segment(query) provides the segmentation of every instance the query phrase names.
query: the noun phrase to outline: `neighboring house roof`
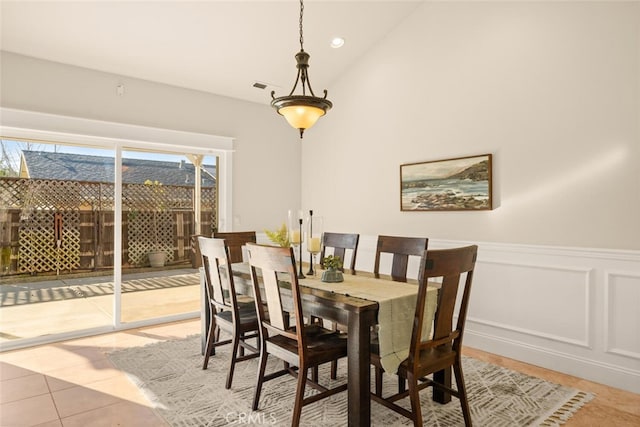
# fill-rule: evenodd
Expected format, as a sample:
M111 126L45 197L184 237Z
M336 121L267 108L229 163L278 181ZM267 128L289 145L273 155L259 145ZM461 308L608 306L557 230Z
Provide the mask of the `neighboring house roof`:
M79 154L45 152L41 151L23 151L21 165L20 176L35 179L50 179L101 182L114 182L114 158ZM122 158L122 171L123 183L143 183L147 180L157 181L165 185L171 185L194 186L195 170L193 163L185 161L178 162L132 159ZM202 165L202 187L212 187L215 183L216 169L215 165Z

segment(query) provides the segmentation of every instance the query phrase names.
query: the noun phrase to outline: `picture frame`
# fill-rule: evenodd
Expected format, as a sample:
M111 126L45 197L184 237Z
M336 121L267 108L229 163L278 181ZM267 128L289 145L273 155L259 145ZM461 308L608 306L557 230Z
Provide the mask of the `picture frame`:
M480 155L422 162L405 164L400 165L400 199L401 211L447 211L492 210L492 154L487 154Z

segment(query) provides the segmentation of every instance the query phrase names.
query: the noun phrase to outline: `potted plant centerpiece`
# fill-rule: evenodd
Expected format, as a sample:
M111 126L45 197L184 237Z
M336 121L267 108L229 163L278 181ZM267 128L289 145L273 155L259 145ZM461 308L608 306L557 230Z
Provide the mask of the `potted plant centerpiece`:
M343 281L343 274L340 270L343 264L341 258L338 256L329 255L329 256L322 258L322 266L326 269L323 273L321 277L321 281L330 283L341 282Z

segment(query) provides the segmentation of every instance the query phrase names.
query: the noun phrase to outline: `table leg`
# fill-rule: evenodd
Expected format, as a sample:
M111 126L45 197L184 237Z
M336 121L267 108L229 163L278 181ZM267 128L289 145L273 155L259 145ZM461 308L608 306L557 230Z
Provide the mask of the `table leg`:
M438 371L433 374L434 381L444 385L451 388L451 377L452 373L451 368L445 368L444 370ZM442 404L450 403L451 399L451 394L442 390L438 389L434 387L432 400Z
M348 329L348 426L369 426L371 415L370 388L370 328L373 323L374 317L374 312L368 311L359 313L355 312L349 312Z

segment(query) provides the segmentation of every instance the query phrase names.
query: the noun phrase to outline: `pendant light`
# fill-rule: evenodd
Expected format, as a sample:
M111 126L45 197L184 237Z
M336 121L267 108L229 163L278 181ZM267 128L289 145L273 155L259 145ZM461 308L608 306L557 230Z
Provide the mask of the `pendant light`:
M301 139L305 130L312 127L321 116L325 115L328 110L332 108L332 103L326 99L328 90L324 89L324 98L316 97L311 87L308 75L309 60L310 56L303 48L303 13L304 9L303 0L300 0L300 16L299 20L300 38L300 50L295 56L297 63L297 77L293 87L289 95L275 98L275 90L271 92L272 99L271 106L275 108L280 115L284 116L288 123L293 127L299 130ZM302 91L302 95L293 95L299 82L301 83Z

